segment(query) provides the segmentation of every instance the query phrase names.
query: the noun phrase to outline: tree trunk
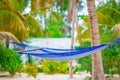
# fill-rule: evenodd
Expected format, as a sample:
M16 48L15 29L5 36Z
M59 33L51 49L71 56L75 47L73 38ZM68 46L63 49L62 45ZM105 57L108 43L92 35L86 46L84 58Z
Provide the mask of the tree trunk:
M72 24L72 34L71 45L71 49L73 49L74 45L74 32L76 24L76 18L75 18L77 14L76 13L76 0L70 0L69 8L68 17L70 21ZM73 78L73 74L72 65L72 61L69 61L69 77L72 78Z
M5 43L7 48L9 48L9 36L7 35Z
M98 26L98 22L96 14L95 1L96 0L86 0L87 2L88 10L90 21L91 34L92 42L92 46L95 46L100 44L99 31ZM96 52L96 53L92 55L92 80L105 80L105 78L103 70L102 60L101 56L101 52L99 51L100 52Z

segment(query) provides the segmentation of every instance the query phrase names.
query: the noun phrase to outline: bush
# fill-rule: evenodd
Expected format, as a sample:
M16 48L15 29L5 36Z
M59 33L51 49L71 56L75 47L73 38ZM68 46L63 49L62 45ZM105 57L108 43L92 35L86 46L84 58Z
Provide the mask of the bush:
M105 50L102 51L103 55L102 58L103 56L103 62L104 70L106 74L120 74L120 46L119 48L120 44L119 42L118 44L111 46L110 47L105 49Z
M77 71L86 71L92 73L92 64L91 60L92 62L91 56L85 56L87 57L80 58L77 60L77 64L78 63L82 65L75 70ZM82 45L78 47L81 48L90 47L91 45L92 44L88 41L84 41L79 45ZM77 47L76 46L76 48L77 48Z
M16 74L16 72L19 72L23 66L22 61L20 58L20 55L15 52L14 50L3 47L0 47L0 64L2 68L10 73L11 75L12 76Z
M68 73L68 63L67 62L63 62L53 61L47 60L43 62L42 63L42 67L40 68L42 68L44 73L49 74L61 73L66 74Z
M28 76L31 76L36 77L38 73L37 66L34 64L27 62L25 66L25 69L24 67L22 71L28 74Z
M92 64L91 60L92 62L91 56L85 56L87 57L80 58L76 61L80 64L82 65L78 68L79 69L75 71L77 71L79 70L80 71L86 71L92 73Z
M43 69L40 67L37 68L38 72L43 72Z

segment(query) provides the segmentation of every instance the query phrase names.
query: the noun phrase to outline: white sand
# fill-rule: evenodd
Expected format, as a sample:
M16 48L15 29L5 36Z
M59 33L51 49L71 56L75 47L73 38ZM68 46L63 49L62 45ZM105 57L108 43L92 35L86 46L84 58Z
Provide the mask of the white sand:
M0 77L0 80L87 80L85 79L88 75L89 77L89 75L85 73L79 74L74 74L74 78L70 79L69 76L70 75L64 74L60 74L48 75L42 74L44 73L39 73L37 77L36 78L32 77L27 77L27 75L23 73L22 72L21 76L15 75L17 76L11 77Z

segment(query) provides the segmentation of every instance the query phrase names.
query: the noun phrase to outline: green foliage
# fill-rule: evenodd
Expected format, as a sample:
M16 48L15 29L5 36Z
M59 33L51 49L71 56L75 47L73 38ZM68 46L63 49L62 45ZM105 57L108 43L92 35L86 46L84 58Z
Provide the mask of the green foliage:
M103 62L104 70L106 74L120 74L120 67L117 65L120 65L119 60L120 62L120 53L119 55L120 51L120 47L119 49L120 45L120 43L117 44L112 46L110 46L110 47L105 49L105 50L102 51ZM103 33L101 35L101 42L105 44L106 43L110 42L118 37L116 34L115 30L109 30L108 28L104 28Z
M84 41L80 44L81 46L80 47L82 48L87 47L91 47L91 42L89 41Z
M40 68L42 68L44 73L49 74L62 73L67 74L68 72L68 63L67 62L63 62L53 61L47 60L42 63L42 67Z
M2 11L0 9L0 16L1 14L0 19L0 23L1 27L0 25L0 31L12 32L11 33L13 34L21 41L26 39L28 35L24 25L19 16L16 14L12 12ZM23 33L25 35L22 35ZM21 33L22 31L22 34Z
M29 75L27 76L31 76L36 77L38 73L38 70L36 65L28 62L29 63L26 63L25 67L21 70Z
M63 37L64 36L63 27L63 22L62 21L58 21L60 22L50 19L48 19L47 22L48 27L47 28L48 36L51 37L58 38L59 37Z
M68 10L69 4L69 0L58 0L57 2L57 6L61 7L60 8L61 13L62 12Z
M82 65L81 66L80 68L77 68L81 71L86 71L92 73L92 64L91 60L92 62L91 56L86 56L86 57L78 59L79 60L77 62Z
M29 55L25 56L27 57L27 61L24 68L23 67L22 72L24 72L28 74L28 76L31 76L36 77L38 73L38 69L39 70L36 64L35 63L35 59L31 58L33 57Z
M120 23L120 19L117 17L120 17L120 2L118 2L115 0L108 0L107 3L106 3L99 5L98 9L97 10L98 20L99 24L110 26L110 27L116 24Z
M101 34L100 38L101 36L100 40L101 38L101 43L104 44L110 42L115 39L117 38L116 33L116 31L114 29L112 30L108 28L110 27L106 26L101 30Z
M16 72L19 72L23 66L22 61L20 58L20 55L19 55L14 51L10 49L4 47L0 47L0 64L2 68L10 73L11 75L12 76L16 74Z
M114 45L102 51L103 53L103 62L104 64L103 63L104 69L106 74L120 74L120 65L119 67L120 63L120 43L115 45Z
M82 67L77 67L74 72L74 73L82 71L84 71L84 70L80 68ZM85 68L85 70L86 70L86 69Z
M43 69L40 67L36 68L38 69L38 72L43 72Z
M92 64L91 60L92 62L91 56L85 56L87 57L80 58L77 60L77 64L78 63L82 65L77 69L81 71L85 71L86 69L86 71L91 73L92 71ZM91 43L89 41L85 41L80 44L81 45L80 48L89 47L90 47Z
M35 63L34 62L34 61L31 55L27 55L27 62L31 64Z
M24 15L27 20L26 19L26 24L25 25L27 26L28 30L26 30L30 33L28 34L35 37L39 37L43 35L42 28L41 24L37 21L39 20L36 20L33 16L29 15L25 14L27 15Z
M80 26L78 26L77 29L77 38L78 42L81 42L85 40L90 40L91 39L90 34L90 28L84 27L84 28Z
M24 72L28 74L28 76L31 76L36 77L38 73L38 69L39 70L36 64L35 63L35 59L31 58L33 57L29 55L25 56L27 57L27 61L24 68L23 67L22 72Z
M11 4L13 5L14 9L19 11L22 12L23 12L29 3L29 0L11 0L12 3Z

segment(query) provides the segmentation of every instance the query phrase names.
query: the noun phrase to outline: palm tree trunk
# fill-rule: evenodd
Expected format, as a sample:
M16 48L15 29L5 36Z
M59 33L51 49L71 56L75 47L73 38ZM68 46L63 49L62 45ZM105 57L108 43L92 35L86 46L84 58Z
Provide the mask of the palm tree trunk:
M70 21L72 24L72 34L71 45L71 49L73 49L74 45L74 32L76 24L76 14L77 16L76 11L76 0L70 0L69 11L69 15L68 13ZM72 78L73 78L73 74L72 65L72 61L69 61L69 77Z
M73 49L74 45L74 35L75 23L75 19L74 14L73 12L73 17L74 17L72 21L72 34L71 45L71 49ZM69 74L70 78L73 78L73 74L72 65L72 60L70 60L69 63Z
M5 43L6 47L9 48L9 36L7 35Z
M86 0L87 2L88 10L90 21L91 34L92 42L92 46L95 46L100 44L99 31L98 26L98 22L96 14L95 1L96 0ZM103 70L102 60L101 56L101 52L99 51L100 52L96 52L96 54L93 54L92 57L92 80L105 80L105 78Z

